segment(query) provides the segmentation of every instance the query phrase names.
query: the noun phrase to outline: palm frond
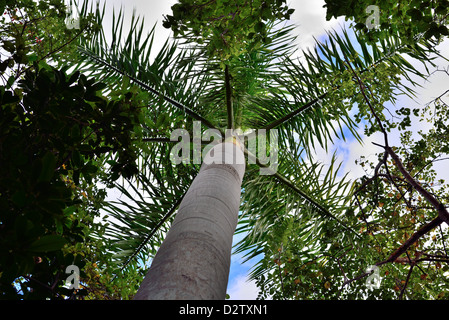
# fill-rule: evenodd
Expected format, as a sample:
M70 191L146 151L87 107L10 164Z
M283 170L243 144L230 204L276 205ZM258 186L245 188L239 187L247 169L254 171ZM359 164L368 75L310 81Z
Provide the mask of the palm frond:
M132 261L137 262L148 261L155 253L166 233L181 201L197 173L196 167L173 166L167 165L170 149L164 144L152 143L142 158L142 169L135 181L124 181L115 185L115 189L120 195L117 199L106 203L103 209L108 216L105 234L109 243L110 250L114 255L116 265L118 269L123 270Z
M309 156L317 141L324 148L336 137L344 139L347 132L358 138L357 127L350 113L356 94L336 102L328 97L340 90L340 84L331 82L345 71L348 60L359 73L375 70L382 61L400 69L402 75L415 84L410 75L424 76L400 54L402 45L392 38L375 45L369 45L356 36L351 36L345 31L340 35L336 32L330 33L327 42L318 42L313 50L303 53L303 61L291 59L294 26L282 28L274 24L270 36L272 42L228 61L228 76L219 61L211 61L207 55L207 44L182 49L180 43L167 40L156 55L153 48L155 27L144 37L144 20L133 15L129 29L125 31L123 10L113 14L112 42L108 43L103 29L92 41L80 43L80 51L85 59L76 67L82 72L89 73L107 84L109 90L115 90L120 86L129 86L127 79L152 94L145 117L149 119L165 114L170 122L163 130L146 128L144 138L137 142L142 149L137 180L126 184L117 184L116 188L126 199L108 203L104 210L110 215L105 232L118 266L121 270L135 261L147 261L158 247L182 198L199 170L196 166L173 165L170 160L169 132L179 126L191 129L185 117L201 121L206 127L222 130L227 127L263 129L279 129L279 167L271 177L258 175L261 164L248 166L242 186L242 212L237 232L246 235L236 248L236 252L245 252L248 260L266 251L267 238L275 236L276 226L287 221L294 224L305 246L312 248L319 246L323 230L348 230L354 235L354 228L346 222L344 214L348 207L348 197L351 193L349 180L338 175L339 168L334 157L326 171L324 165L302 158L302 152ZM406 94L413 94L413 89L392 81L391 87ZM414 56L421 57L428 53L428 48L417 46ZM256 276L264 270L256 264L252 276ZM232 99L232 110L225 104Z
M326 148L328 144L333 142L333 136L344 138L346 130L358 140L357 126L352 117L350 111L357 100L357 92L343 100L338 102L327 99L331 94L341 90L340 83L329 84L346 69L346 58L350 60L356 70L361 73L375 70L383 61L400 69L400 75L405 77L412 85L406 86L403 82L391 83L392 89L408 95L414 95L412 86L417 85L412 76L425 77L422 73L412 65L400 54L403 47L395 38L386 39L378 45L366 43L356 34L350 36L347 31L342 31L341 35L334 31L328 34L328 39L324 42L317 41L315 47L302 54L303 60L284 59L281 68L281 75L274 75L273 79L283 91L272 92L267 96L261 96L253 98L252 111L255 116L251 120L251 125L266 129L278 128L282 137L280 140L288 143L284 147L298 143L304 148L309 151L314 148L314 141L318 141L321 147ZM426 57L429 51L419 46L414 55L431 63ZM394 102L396 96L392 95L390 100Z
M121 197L126 196L126 200L111 201L105 205L104 210L109 215L108 220L109 225L106 229L106 234L110 247L110 251L114 253L115 262L119 271L123 271L131 262L137 262L141 264L148 261L155 253L155 249L159 247L161 242L168 229L176 211L184 195L173 194L162 197L158 197L151 195L142 196L142 191L135 189L131 192L122 185L118 184L116 186L117 190L121 192Z
M351 182L344 177L339 176L340 165L336 165L336 157L333 157L326 171L324 165L319 163L308 163L297 156L284 152L282 156L283 162L279 167L280 175L289 177L290 184L279 183L275 177L261 176L255 171L249 171L243 187L241 214L236 234L244 234L244 238L235 246L235 253L245 253L245 259L248 260L256 257L266 250L265 246L267 238L272 236L272 227L286 219L291 219L301 231L305 246L314 244L321 235L320 230L330 228L346 229L357 236L351 225L345 221L345 213L350 202L348 196L351 186ZM253 269L252 278L258 274L258 264ZM302 187L300 193L294 191L297 185ZM331 207L332 216L323 213L323 208L327 213ZM316 206L313 202L320 202L320 207ZM312 202L307 199L319 199Z
M177 42L172 42L168 39L156 54L154 47L155 25L146 36L142 36L145 28L144 20L133 14L129 28L125 36L124 30L125 17L121 9L117 15L113 11L112 36L111 44L107 42L104 30L90 41L82 42L79 49L80 53L86 58L76 68L82 72L88 73L109 85L111 91L123 84L123 79L128 78L135 84L139 86L144 90L153 94L153 105L161 112L169 112L174 107L178 115L186 114L210 128L216 127L200 113L205 110L198 101L198 97L202 95L202 86L194 86L190 84L195 81L191 77L188 82L185 75L193 73L194 62L186 58L189 52L188 50L179 50Z

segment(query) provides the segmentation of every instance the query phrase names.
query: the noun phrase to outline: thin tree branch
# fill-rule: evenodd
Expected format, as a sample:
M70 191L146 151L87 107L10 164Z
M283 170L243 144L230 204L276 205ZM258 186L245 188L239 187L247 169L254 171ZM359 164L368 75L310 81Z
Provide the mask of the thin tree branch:
M403 287L399 295L399 300L402 300L404 294L406 289L411 275L414 267L415 265L416 264L412 263L409 270L408 274Z
M380 129L384 136L384 141L386 146L388 146L388 136L386 131L382 123L382 122L375 111L375 110L367 96L365 92L365 88L366 88L365 84L363 83L358 75L352 67L345 55L345 61L348 66L354 77L357 81L360 88L365 101L370 109L370 110L374 117Z
M443 240L442 242L445 254L446 254L447 257L448 255L448 251L447 251L444 239L444 236L443 231L441 226L440 224L439 229L440 233Z
M386 146L385 149L390 155L393 159L397 168L402 174L409 184L423 196L437 211L440 219L445 222L449 225L449 214L444 205L439 201L429 192L422 187L420 183L415 180L408 172L404 167L401 161L397 155L390 146Z
M387 263L394 262L404 253L417 241L423 236L438 226L443 222L440 217L436 217L436 218L420 228L396 250L385 260L376 264L378 266L382 265Z
M412 245L423 236L438 226L443 222L439 217L437 217L422 227L417 231L405 242L396 250L385 260L377 263L374 265L378 267L385 264L395 262L402 254L406 252L411 245ZM356 277L349 280L343 282L342 287L339 289L341 290L347 285L353 282L361 279L371 274L373 271L369 272L365 272Z

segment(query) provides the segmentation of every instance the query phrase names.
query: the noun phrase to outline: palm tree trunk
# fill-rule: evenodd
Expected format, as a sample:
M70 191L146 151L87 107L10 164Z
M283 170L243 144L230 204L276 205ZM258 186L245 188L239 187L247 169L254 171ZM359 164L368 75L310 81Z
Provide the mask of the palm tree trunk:
M180 205L178 212L165 239L153 260L152 264L134 299L141 300L158 300L191 299L200 300L225 299L229 273L233 234L237 224L240 201L242 179L245 171L245 158L238 142L224 142L213 147L205 157L200 171L189 189Z

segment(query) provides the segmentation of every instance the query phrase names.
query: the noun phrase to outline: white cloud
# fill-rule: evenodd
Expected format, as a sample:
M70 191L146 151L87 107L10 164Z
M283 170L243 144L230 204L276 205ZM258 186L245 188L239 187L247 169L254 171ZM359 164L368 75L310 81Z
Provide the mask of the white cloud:
M324 34L328 30L334 28L338 29L340 24L343 24L345 18L326 20L326 9L322 7L326 2L323 0L290 0L287 5L295 10L291 17L291 22L297 26L295 34L299 35L297 42L297 44L300 49L311 48L315 43L314 37L318 38Z
M230 296L230 300L255 300L258 295L258 289L254 281L248 281L246 275L240 275L231 279L227 292Z

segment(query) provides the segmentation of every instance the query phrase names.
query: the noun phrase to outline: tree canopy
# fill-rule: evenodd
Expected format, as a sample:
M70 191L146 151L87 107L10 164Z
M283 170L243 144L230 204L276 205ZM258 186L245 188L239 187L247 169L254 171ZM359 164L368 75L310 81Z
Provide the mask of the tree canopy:
M216 56L225 63L229 58L239 56L271 40L268 36L269 23L277 19L289 19L294 10L288 8L285 0L269 1L244 1L240 2L228 1L189 1L185 0L172 6L172 14L167 14L162 26L172 29L175 37L181 35L190 41L202 44L206 42L208 53L212 56Z
M348 19L353 20L356 29L362 30L368 34L368 38L374 41L378 38L390 35L396 35L409 45L415 45L417 38L421 33L426 39L434 38L438 39L449 35L449 31L446 25L446 21L449 13L449 1L445 0L430 1L426 0L402 1L347 1L325 0L326 4L324 6L327 10L327 19L334 17L344 16ZM378 14L377 26L369 28L366 22L373 18L373 14Z
M106 192L97 186L98 180L109 185L121 176L130 177L137 172L134 140L139 137L133 130L140 122L141 113L134 93L128 90L111 92L106 96L101 93L105 85L78 72L68 72L69 66L56 67L63 62L57 58L57 54L76 55L76 43L79 35L95 27L95 19L84 20L81 31L65 32L65 8L62 2L53 1L51 5L44 3L24 2L7 5L2 32L2 47L6 53L1 63L4 85L0 87L0 154L1 172L0 187L1 231L0 286L3 298L35 299L73 297L84 292L65 288L66 268L71 265L76 265L84 278L93 276L97 271L98 256L106 256L105 244L90 238L93 229L102 232L96 221Z
M0 2L6 10L0 30L1 61L0 112L0 290L4 298L43 299L47 298L128 299L135 293L183 198L200 167L194 163L174 165L170 160L172 130L183 128L193 137L194 121L201 121L200 130L213 129L222 134L226 129L276 130L277 136L269 136L267 152L275 151L269 141L276 138L279 156L276 171L262 176L259 169L267 167L262 158L248 165L244 178L238 229L243 238L234 249L255 263L249 277L258 284L260 299L359 299L372 298L445 299L448 285L447 224L447 182L438 180L435 165L448 157L446 91L423 107L396 105L401 94L415 99L419 79L426 79L434 72L446 72L433 62L439 55L438 43L446 37L447 1L378 2L380 25L373 29L365 28L367 2L326 1L328 18L343 15L355 21L355 29L328 31L327 38L296 58L294 26L285 22L294 11L283 1L179 1L162 23L173 31L175 41L168 40L154 56L155 27L145 34L144 18L133 15L127 30L123 11L114 11L110 41L102 24L105 11L86 2L81 8L81 29L67 29L63 1L30 1ZM374 158L364 154L357 162L367 174L350 180L335 154L326 165L312 155L319 147L329 151L334 142L345 143L349 135L361 143L363 135L381 137L375 142L380 151ZM82 287L74 291L65 285L67 265L79 266ZM115 201L106 201L106 192L113 187L122 197ZM414 132L418 120L431 129Z

